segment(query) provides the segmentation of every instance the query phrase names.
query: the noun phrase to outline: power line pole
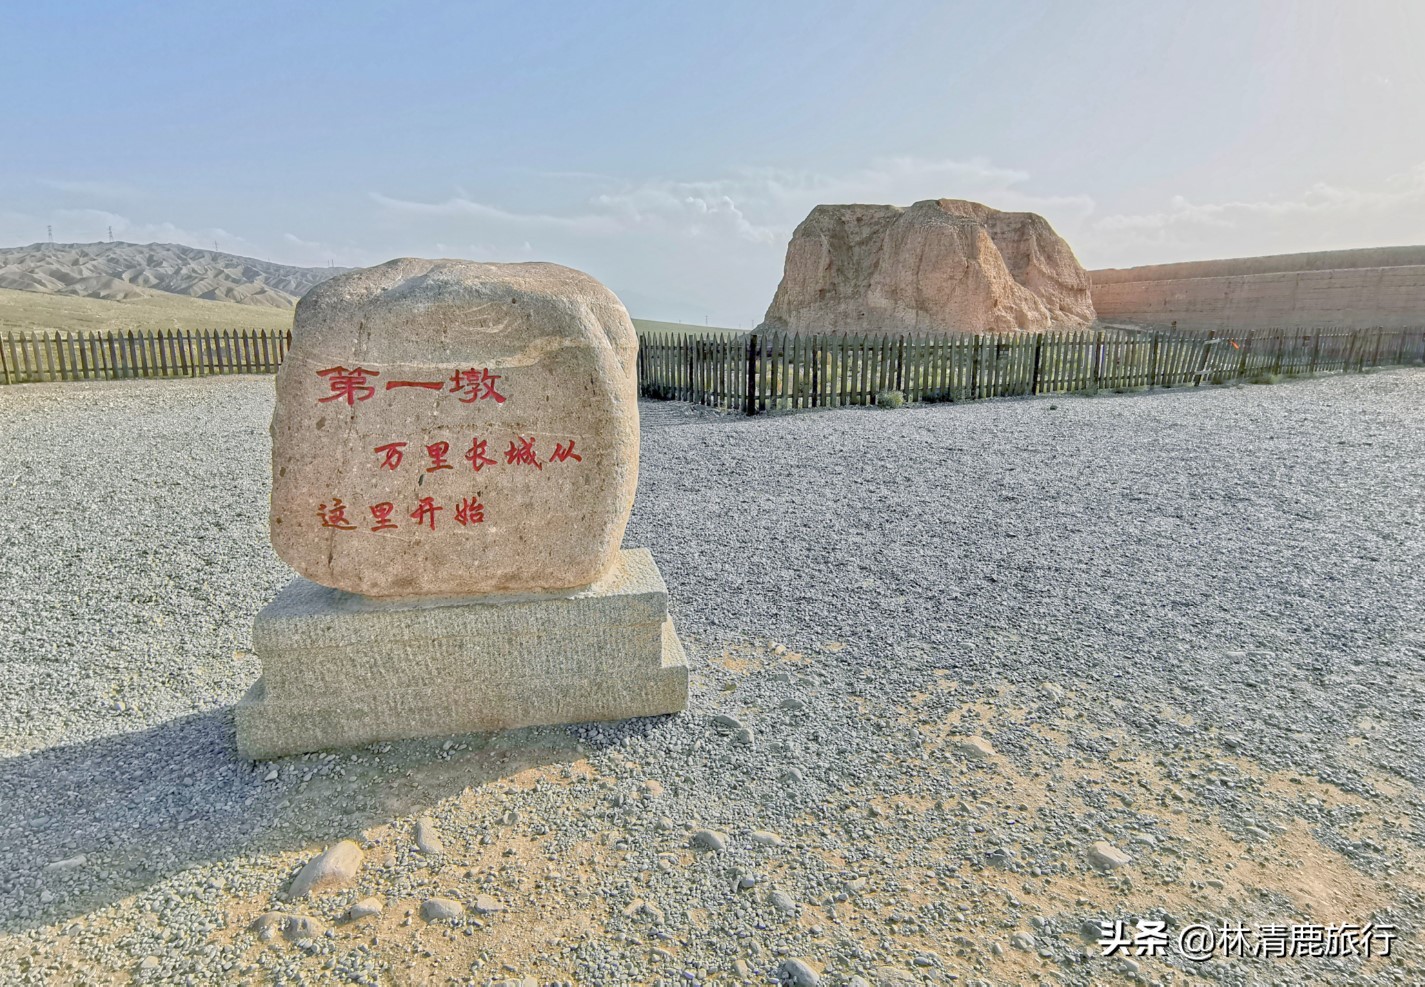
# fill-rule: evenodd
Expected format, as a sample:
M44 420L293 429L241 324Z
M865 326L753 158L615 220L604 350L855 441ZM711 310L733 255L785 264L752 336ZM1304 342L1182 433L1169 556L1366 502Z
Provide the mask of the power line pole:
M113 242L113 232L111 224L108 228L108 238L109 242Z

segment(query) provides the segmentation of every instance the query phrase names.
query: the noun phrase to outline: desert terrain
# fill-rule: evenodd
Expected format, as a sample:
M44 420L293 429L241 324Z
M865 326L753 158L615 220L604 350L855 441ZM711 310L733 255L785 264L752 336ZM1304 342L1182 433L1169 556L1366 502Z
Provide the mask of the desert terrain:
M694 671L688 712L654 720L410 741L253 764L236 757L231 707L260 672L249 638L251 617L289 577L265 537L272 380L255 378L24 385L0 390L4 620L0 622L0 979L19 984L197 983L372 984L1060 983L1389 984L1422 982L1422 609L1425 373L1395 370L1282 384L739 418L677 404L643 403L641 483L626 544L653 549ZM1104 956L1096 941L1102 921L1162 921L1174 935L1189 926L1373 923L1397 936L1388 957ZM343 886L290 901L292 879L313 856L345 839L361 848L363 863Z

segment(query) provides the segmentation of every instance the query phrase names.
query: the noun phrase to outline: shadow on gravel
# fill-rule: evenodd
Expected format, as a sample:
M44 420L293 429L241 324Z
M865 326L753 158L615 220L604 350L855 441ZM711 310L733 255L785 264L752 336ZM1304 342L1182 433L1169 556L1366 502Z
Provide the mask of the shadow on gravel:
M307 755L251 764L236 753L231 707L169 721L146 730L12 757L0 762L0 859L9 862L0 876L0 930L17 931L67 919L138 892L191 866L232 858L315 848L416 811L469 788L477 788L532 768L572 763L599 745L597 732L584 728L536 728L495 735L472 735L399 742L323 755ZM284 864L272 867L285 884ZM659 720L647 720L640 729L651 730ZM596 739L581 742L581 731Z

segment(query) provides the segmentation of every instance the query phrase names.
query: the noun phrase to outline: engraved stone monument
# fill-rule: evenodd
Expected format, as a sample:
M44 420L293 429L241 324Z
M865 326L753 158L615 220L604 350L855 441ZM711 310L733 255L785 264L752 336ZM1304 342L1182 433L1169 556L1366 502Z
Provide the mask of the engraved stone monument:
M622 303L593 278L562 266L403 259L333 278L309 292L297 306L292 346L277 376L272 442L271 540L277 554L300 574L254 619L254 645L264 673L237 708L238 744L243 755L256 758L399 738L670 713L686 707L687 664L667 612L667 590L648 551L620 549L638 478L637 337Z

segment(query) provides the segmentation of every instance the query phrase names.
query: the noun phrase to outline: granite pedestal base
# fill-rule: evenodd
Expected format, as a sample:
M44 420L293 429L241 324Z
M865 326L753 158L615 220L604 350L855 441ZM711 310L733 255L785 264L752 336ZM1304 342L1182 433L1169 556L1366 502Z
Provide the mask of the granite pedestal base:
M297 577L255 618L253 639L264 673L235 709L240 754L255 759L397 739L673 713L686 707L688 671L685 655L668 615L666 587L647 549L622 550L614 567L594 585L568 594L435 600L379 600L330 589Z

